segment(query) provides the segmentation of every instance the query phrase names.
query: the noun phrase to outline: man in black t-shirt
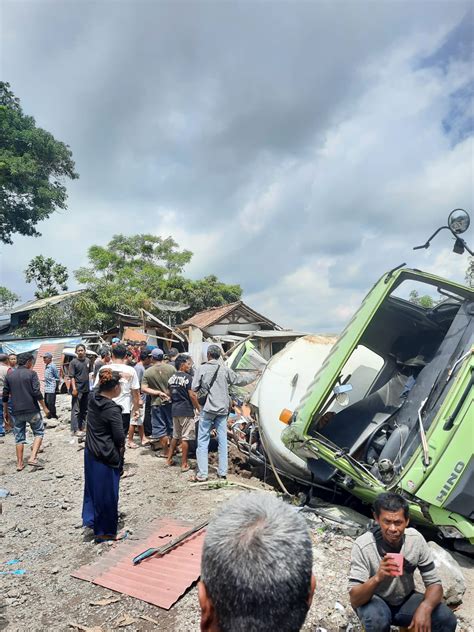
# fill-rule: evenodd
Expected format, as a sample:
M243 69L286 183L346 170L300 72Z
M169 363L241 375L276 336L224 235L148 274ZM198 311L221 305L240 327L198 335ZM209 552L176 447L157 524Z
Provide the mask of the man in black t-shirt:
M167 465L173 465L173 456L179 440L181 440L182 460L181 467L181 471L186 473L190 468L187 460L188 452L188 441L195 439L195 428L194 411L199 411L200 407L198 402L197 395L191 388L192 382L192 378L189 372L191 368L192 361L190 357L185 355L178 355L175 362L177 372L169 378L168 383L172 404L173 430L172 440L169 449L167 460Z
M89 383L89 361L86 355L86 347L82 344L78 344L75 349L76 357L69 363L69 376L72 380L70 385L72 397L71 420L71 431L73 435L79 435L84 428L87 412L88 400L90 388Z

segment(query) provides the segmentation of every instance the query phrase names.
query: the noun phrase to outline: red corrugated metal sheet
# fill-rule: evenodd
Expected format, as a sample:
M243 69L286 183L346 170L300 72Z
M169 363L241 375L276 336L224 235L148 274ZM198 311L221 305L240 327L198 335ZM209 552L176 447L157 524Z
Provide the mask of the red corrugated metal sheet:
M56 366L59 372L61 363L62 351L64 347L64 343L58 343L48 344L46 343L39 346L37 354L35 364L33 369L38 375L40 382L42 391L44 387L44 371L45 367L44 363L43 358L44 353L48 352L52 354L53 358L53 362Z
M205 533L204 529L193 535L164 556L150 558L135 567L132 562L133 557L148 548L161 546L190 529L191 524L171 519L156 519L146 530L139 542L135 540L125 540L116 545L97 562L80 568L72 576L142 600L168 610L199 577L202 547Z

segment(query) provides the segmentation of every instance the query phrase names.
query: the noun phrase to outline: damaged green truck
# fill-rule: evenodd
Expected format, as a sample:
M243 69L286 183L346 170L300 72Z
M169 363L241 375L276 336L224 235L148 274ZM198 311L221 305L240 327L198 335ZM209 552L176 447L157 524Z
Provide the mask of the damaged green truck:
M417 522L437 528L447 538L463 539L474 545L474 292L471 288L413 269L400 268L383 275L371 290L329 353L283 431L282 440L287 448L306 461L314 484L329 487L336 485L369 503L382 491L397 490L409 500L412 518ZM413 301L413 297L424 297L425 301Z

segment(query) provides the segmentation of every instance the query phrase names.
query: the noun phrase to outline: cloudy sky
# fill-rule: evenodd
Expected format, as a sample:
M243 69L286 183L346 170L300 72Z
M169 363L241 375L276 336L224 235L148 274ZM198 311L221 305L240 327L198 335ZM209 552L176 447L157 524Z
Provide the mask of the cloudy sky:
M468 259L452 254L449 233L441 233L430 251L413 252L456 206L473 210L473 15L471 2L318 0L302 2L150 1L93 2L1 0L0 62L2 79L8 81L28 114L72 149L80 179L68 184L69 210L40 223L41 238L18 237L1 251L1 282L29 300L34 288L24 283L23 272L30 258L43 253L74 269L86 263L86 249L93 244L106 244L114 233L170 235L195 254L185 273L194 278L214 273L228 283L241 283L247 303L285 326L312 331L339 331L381 272L402 262L462 281ZM465 236L474 244L474 230Z

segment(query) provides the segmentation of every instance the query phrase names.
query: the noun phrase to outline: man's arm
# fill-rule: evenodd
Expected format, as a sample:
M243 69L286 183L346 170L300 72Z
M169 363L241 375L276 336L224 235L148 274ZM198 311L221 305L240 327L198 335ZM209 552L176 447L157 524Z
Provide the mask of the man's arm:
M146 371L142 380L141 389L142 392L149 395L163 397L167 397L166 393L160 390L151 388L148 384L148 380L146 376Z
M351 606L355 609L369 602L381 582L387 578L393 576L392 573L398 572L398 563L392 558L385 556L381 561L378 571L371 577L359 585L352 586L349 593ZM358 560L353 558L351 566L351 575L354 568L363 565L363 559Z
M135 388L131 390L132 396L132 416L135 420L139 417L140 411L140 390L139 388L135 389Z
M168 397L166 392L157 389L153 389L148 386L142 382L141 391L147 394L154 396L164 397L164 398Z
M228 381L229 385L244 386L253 382L259 377L260 372L256 371L252 371L249 375L239 375L231 369L226 368L227 381Z
M49 416L50 412L46 405L44 401L43 395L41 392L40 384L38 376L36 372L32 370L31 382L32 392L33 396L38 402L42 408L45 416Z
M443 597L443 592L442 585L438 583L427 586L424 596L424 599L415 611L410 626L407 628L416 632L431 632L431 615L433 611L440 603Z
M5 422L10 426L10 417L8 407L8 403L10 396L10 386L8 382L8 376L6 376L5 379L3 391L2 395L3 409L3 414Z
M78 393L76 384L75 375L75 365L74 360L72 360L69 365L68 373L70 378L70 384L71 392L74 397L77 397Z
M124 447L125 443L125 435L123 427L122 417L118 409L114 411L110 426L111 429L112 439L115 445L120 449Z
M442 600L443 594L443 590L439 575L437 571L434 563L432 551L423 537L419 534L421 541L420 551L418 563L418 568L425 586L425 592L424 599L415 612L411 623L409 629L418 632L430 632L431 628L431 616L432 612Z
M195 410L199 412L201 408L199 404L198 399L196 392L192 390L188 390L188 394L192 404Z

